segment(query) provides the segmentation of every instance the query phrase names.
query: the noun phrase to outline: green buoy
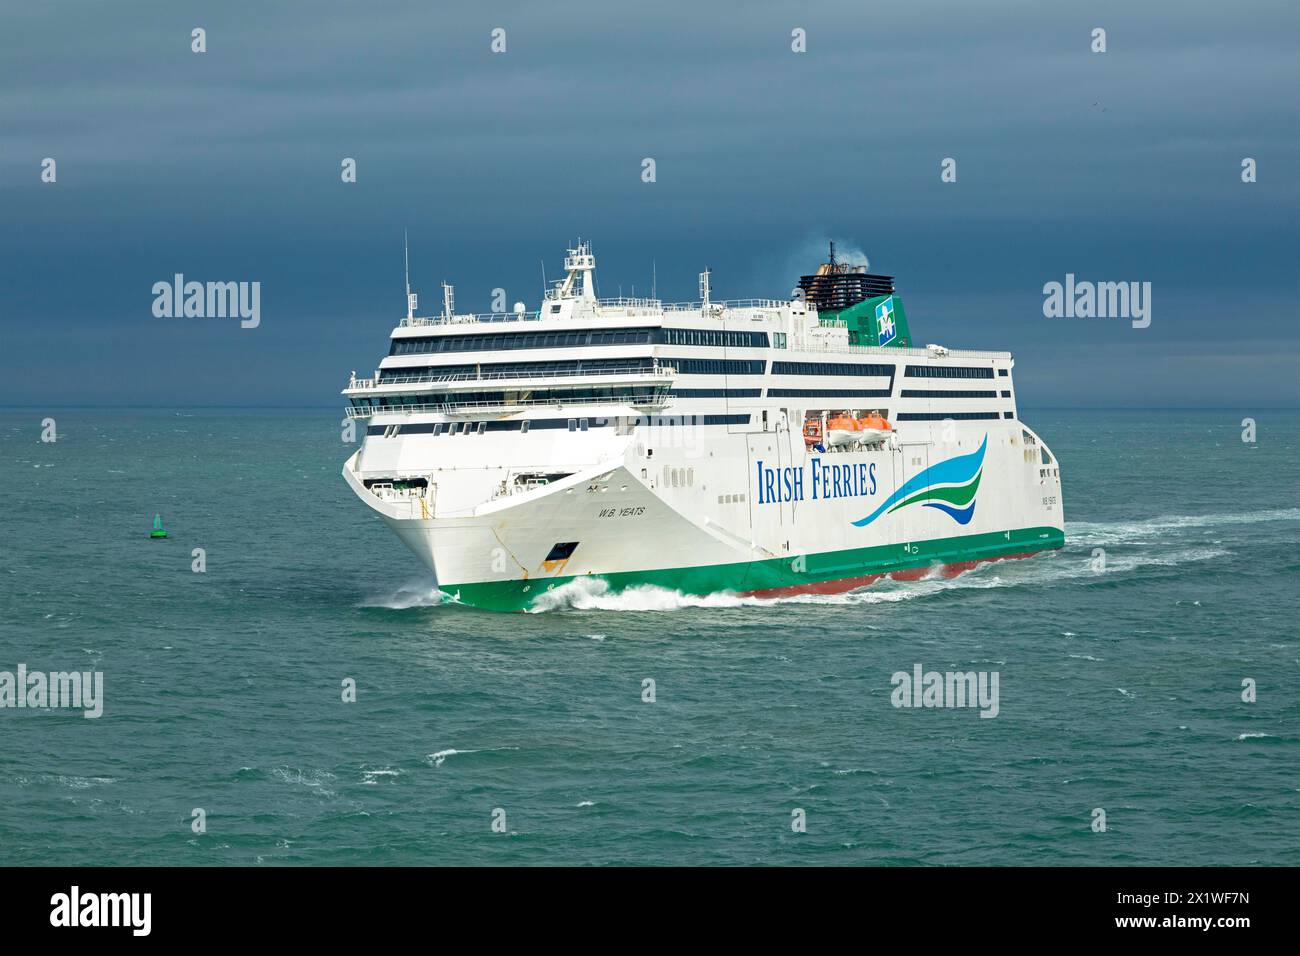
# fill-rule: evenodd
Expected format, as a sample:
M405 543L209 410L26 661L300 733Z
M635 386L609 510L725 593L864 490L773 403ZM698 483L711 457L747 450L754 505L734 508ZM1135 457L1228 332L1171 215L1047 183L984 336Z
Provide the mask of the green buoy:
M150 538L167 538L167 533L163 527L161 516L156 513L154 520L153 528L150 533Z

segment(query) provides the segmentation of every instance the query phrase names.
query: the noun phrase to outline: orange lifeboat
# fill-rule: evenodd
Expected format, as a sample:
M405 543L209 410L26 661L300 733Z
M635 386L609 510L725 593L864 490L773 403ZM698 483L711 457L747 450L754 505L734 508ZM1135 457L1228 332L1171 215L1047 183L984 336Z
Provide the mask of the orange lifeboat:
M815 445L820 444L822 440L822 430L820 421L814 420L807 420L803 427L803 434L806 447L810 448Z
M873 412L857 420L858 432L859 439L865 443L874 443L886 440L892 430L890 423L878 412Z
M827 434L830 447L838 447L853 444L859 441L859 421L846 413L843 413L829 419L827 423Z

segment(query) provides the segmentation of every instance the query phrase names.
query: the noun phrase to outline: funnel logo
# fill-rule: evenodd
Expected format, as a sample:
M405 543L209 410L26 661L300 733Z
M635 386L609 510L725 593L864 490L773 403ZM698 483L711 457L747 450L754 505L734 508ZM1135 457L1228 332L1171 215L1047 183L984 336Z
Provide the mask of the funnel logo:
M851 524L858 527L866 527L882 515L915 503L942 511L959 524L966 525L971 521L975 508L975 499L982 473L982 464L987 445L987 434L977 452L955 457L931 466L907 481L883 502L873 513Z
M891 296L876 306L875 314L878 336L878 345L884 345L893 340L897 335L894 313L893 297Z

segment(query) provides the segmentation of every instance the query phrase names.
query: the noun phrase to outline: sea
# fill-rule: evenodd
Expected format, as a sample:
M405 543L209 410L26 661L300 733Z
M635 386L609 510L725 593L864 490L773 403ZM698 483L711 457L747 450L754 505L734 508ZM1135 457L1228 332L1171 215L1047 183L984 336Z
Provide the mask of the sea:
M0 672L83 672L102 675L101 709L0 707L0 865L1298 865L1300 852L1300 412L1266 410L1021 410L1060 460L1068 541L1063 551L834 596L772 600L583 588L540 614L500 614L449 604L419 563L346 487L340 409L10 408L0 412ZM997 675L996 716L987 707L899 707L901 680L917 670ZM169 536L149 537L157 513Z

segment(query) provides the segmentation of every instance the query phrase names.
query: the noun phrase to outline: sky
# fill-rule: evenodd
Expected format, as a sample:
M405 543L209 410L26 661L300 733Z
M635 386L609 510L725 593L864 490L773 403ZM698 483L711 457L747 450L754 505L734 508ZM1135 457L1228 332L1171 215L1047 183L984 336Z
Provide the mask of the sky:
M873 270L894 275L917 341L1013 352L1021 407L1300 407L1300 4L1285 2L851 2L616 3L244 2L10 2L0 9L0 405L340 405L349 370L372 371L404 309L403 231L409 232L411 277L424 314L438 311L442 279L455 284L458 311L489 311L494 288L535 309L543 276L561 278L564 249L580 236L593 241L601 296L657 293L669 302L696 298L697 273L712 268L714 298L782 297L820 262L826 240L865 252ZM179 273L191 280L260 282L260 325L245 330L234 318L156 318L152 286ZM1126 319L1045 318L1043 285L1078 280L1151 283L1151 326L1137 329ZM1241 182L1244 158L1255 159L1257 182ZM341 181L343 158L356 160L356 182ZM190 49L197 27L206 30L206 53ZM44 159L55 159L56 182L42 182ZM806 31L806 53L792 50L794 29ZM492 52L492 30L504 30L505 52ZM956 182L941 179L946 158L956 160ZM1096 28L1105 29L1106 52L1093 52ZM654 159L655 182L642 181L644 159Z

